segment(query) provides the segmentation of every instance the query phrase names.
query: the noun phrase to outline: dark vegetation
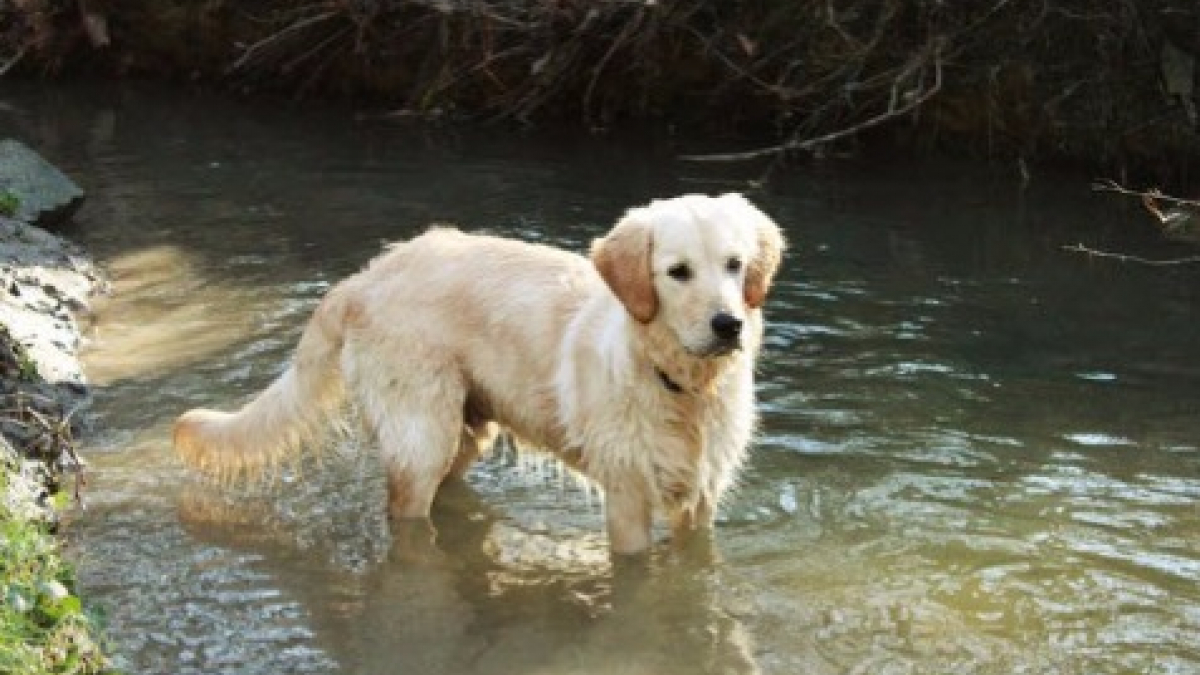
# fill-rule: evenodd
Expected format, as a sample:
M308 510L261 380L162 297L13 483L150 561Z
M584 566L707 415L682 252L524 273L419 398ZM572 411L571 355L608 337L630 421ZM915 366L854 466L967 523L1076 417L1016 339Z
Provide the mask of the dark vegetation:
M1178 186L1200 153L1196 115L1194 59L1200 52L1200 4L1192 0L987 0L979 3L932 0L608 0L13 0L0 8L0 69L35 76L147 76L213 83L240 91L281 91L298 97L349 96L372 102L398 116L450 116L545 125L573 125L596 131L648 124L724 141L736 154L726 160L860 149L865 144L888 149L1075 161L1114 172L1131 169Z

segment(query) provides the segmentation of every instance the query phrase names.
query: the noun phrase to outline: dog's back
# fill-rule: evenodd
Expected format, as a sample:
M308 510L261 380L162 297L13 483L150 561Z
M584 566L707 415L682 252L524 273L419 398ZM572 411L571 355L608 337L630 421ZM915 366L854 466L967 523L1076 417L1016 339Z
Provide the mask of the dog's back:
M581 256L550 247L494 237L465 234L453 229L434 229L410 241L395 246L346 283L348 291L361 302L362 325L351 331L347 340L361 344L386 336L389 343L408 346L408 351L390 356L390 362L403 362L423 350L448 351L463 377L473 411L479 416L494 419L530 443L556 450L561 440L553 389L565 333L587 300L608 294L590 262Z
M235 413L198 409L181 416L174 430L175 445L186 462L229 479L261 474L296 455L320 433L347 390L360 406L395 409L395 402L384 400L389 392L433 387L440 381L451 382L466 394L458 413L481 425L494 419L528 442L557 451L562 442L554 390L562 339L573 317L588 298L604 293L603 282L584 257L545 246L439 228L391 247L360 272L335 285L315 311L290 366L275 382Z

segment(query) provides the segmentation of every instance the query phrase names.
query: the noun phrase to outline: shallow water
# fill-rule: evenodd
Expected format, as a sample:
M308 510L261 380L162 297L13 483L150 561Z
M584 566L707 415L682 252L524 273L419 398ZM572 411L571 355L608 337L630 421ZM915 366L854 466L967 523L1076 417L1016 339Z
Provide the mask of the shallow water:
M742 487L717 524L715 562L663 548L646 570L613 568L607 558L596 497L550 466L526 465L503 453L472 470L468 488L444 496L435 514L436 544L422 530L390 532L383 517L381 472L352 439L267 491L225 491L191 478L170 453L169 421L184 408L242 401L279 372L309 311L331 282L359 268L380 246L440 220L581 250L628 205L684 191L725 189L712 171L671 162L677 140L646 143L475 134L389 125L336 109L239 102L177 92L34 88L6 92L0 121L63 165L92 194L73 235L112 267L115 290L96 306L87 366L97 391L86 504L69 526L85 594L106 611L111 634L131 673L1183 673L1200 671L1200 283L1196 266L1154 268L1089 259L1060 249L1076 242L1164 259L1192 253L1157 242L1144 213L1088 191L1085 179L1039 172L1024 191L1011 167L833 164L792 170L760 202L786 229L793 247L770 304L770 329L759 382L764 426Z

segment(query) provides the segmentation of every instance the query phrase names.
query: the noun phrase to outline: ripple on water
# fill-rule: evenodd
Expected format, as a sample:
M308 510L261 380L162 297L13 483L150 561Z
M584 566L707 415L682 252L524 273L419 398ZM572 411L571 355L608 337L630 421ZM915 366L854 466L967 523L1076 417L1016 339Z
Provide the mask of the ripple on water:
M1081 446L1097 447L1098 446L1108 446L1112 447L1123 446L1136 446L1137 442L1128 438L1100 432L1077 432L1062 435L1064 439Z
M838 466L810 465L805 479L774 483L768 474L758 478L779 502L773 533L794 538L798 545L785 553L748 545L735 563L773 595L759 599L761 613L752 626L770 636L790 630L803 641L793 653L775 655L780 671L832 672L921 671L939 664L966 672L1158 672L1188 672L1199 656L1192 639L1200 630L1200 612L1189 610L1200 602L1200 536L1180 538L1180 531L1200 535L1193 514L1197 482L1140 475L1131 481L1077 470L1068 471L1071 480L1051 473L1012 480L983 467L958 467L965 475L896 470L891 462L847 457ZM1021 447L1018 439L983 437L996 449ZM803 611L790 610L775 598L803 598ZM732 526L762 530L767 522L761 521ZM980 439L961 434L962 443L979 443Z
M104 602L104 611L110 631L123 637L118 645L118 656L130 672L229 673L328 672L337 665L315 642L306 607L274 586L270 574L257 568L257 556L198 546L181 530L168 527L146 532L142 518L130 520L116 511L105 514L104 532L90 533L87 558L104 560L104 565L82 565L81 581L96 597L121 598L121 603Z
M1087 371L1076 373L1075 376L1080 379L1093 382L1115 382L1118 380L1118 376L1114 373L1103 371Z

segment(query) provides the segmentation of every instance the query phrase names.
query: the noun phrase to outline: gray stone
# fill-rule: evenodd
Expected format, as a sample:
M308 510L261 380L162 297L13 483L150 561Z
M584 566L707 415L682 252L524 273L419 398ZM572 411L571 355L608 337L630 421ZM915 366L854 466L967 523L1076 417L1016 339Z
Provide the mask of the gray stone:
M17 342L27 346L28 355L37 366L37 371L46 381L66 387L66 393L75 393L75 386L85 381L77 356L80 330L70 307L86 308L90 297L105 288L100 272L81 249L51 232L0 216L0 300L0 322ZM2 352L0 349L0 381L4 375ZM64 350L55 343L68 345Z
M18 201L14 217L19 220L44 227L51 227L69 220L84 200L84 192L64 174L34 151L19 141L7 139L0 141L0 200L6 193L15 196Z

